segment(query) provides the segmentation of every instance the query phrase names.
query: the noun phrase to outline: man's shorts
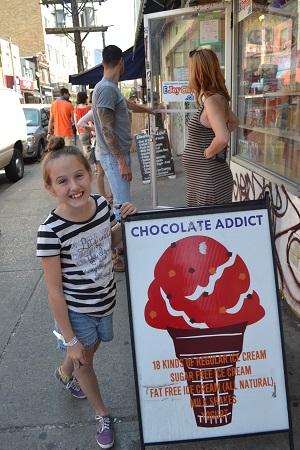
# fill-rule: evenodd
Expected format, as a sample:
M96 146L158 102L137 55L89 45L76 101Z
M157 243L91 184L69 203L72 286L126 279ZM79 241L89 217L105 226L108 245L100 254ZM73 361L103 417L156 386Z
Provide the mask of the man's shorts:
M66 146L74 146L75 144L75 138L74 134L70 136L63 136L65 143Z
M107 316L99 317L94 317L68 310L70 322L75 335L80 342L81 342L85 349L89 349L93 347L98 341L108 342L113 339L113 313ZM62 350L66 351L66 347L61 340L58 340L58 348ZM55 327L56 331L61 334L61 332L55 320Z

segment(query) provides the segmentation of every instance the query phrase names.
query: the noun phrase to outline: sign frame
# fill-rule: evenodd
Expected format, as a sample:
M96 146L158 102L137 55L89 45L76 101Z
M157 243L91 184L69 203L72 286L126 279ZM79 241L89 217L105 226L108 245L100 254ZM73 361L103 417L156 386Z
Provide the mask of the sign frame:
M278 284L269 200L269 194L263 199L212 206L163 210L143 211L128 217L122 221L122 227L126 267L126 278L134 371L141 446L143 450L148 445L157 445L171 443L180 443L224 438L288 432L289 446L293 450L293 440L290 409L288 398L287 374ZM242 334L240 349L235 348L237 365L231 368L224 349L219 352L222 365L208 370L202 364L211 365L215 363L217 356L206 356L206 360L195 356L194 350L190 358L185 355L190 354L190 348L185 347L183 353L176 344L174 335L179 331L180 326L170 324L165 327L169 331L149 326L149 316L147 312L148 294L156 311L160 311L158 304L159 290L163 293L164 278L159 277L166 266L169 270L168 274L172 272L173 259L169 257L170 247L183 248L179 245L187 246L177 261L183 261L183 266L189 258L191 241L195 238L205 240L199 246L205 254L212 244L229 250L226 254L231 256L235 246L239 244L239 251L234 252L234 263L230 262L229 266L216 263L217 271L210 274L218 280L200 285L207 289L206 294L211 295L217 290L217 282L223 283L227 268L236 272L237 259L242 260L242 268L240 272L248 274L250 288L256 289L261 298L259 303L265 313L256 322L249 319L245 322L246 332L224 326L223 322L219 325L214 325L219 316L209 311L206 317L208 326L208 332L194 333L195 328L180 335L179 340L187 339L188 343L199 339L198 334L203 334L206 348L209 334L216 335L215 330L221 330L223 336L228 330L228 335ZM191 384L195 382L195 373L200 373L202 386L204 378L222 377L220 367L227 367L224 380L229 380L224 391L221 384L215 384L218 398L230 391L233 401L226 400L233 408L227 406L226 415L232 417L228 421L224 414L205 416L212 413L202 413L203 405L195 403ZM262 281L255 263L257 258L254 238L261 236L266 248L263 259L268 276ZM182 418L187 434L182 435L180 430L173 434L174 430L169 426L159 427L159 417L165 417L168 412L172 418L178 414ZM185 319L187 309L175 311L168 300L172 295L163 299L166 303L167 316L172 314L175 321ZM240 364L246 354L251 359L251 350L262 356L257 358L263 360ZM263 415L269 406L275 413L276 419L273 423L273 415L261 425ZM160 279L155 295L151 297L151 286L156 283L155 277ZM189 377L188 370L196 362L201 366ZM173 342L175 346L175 356L162 359L161 355L170 354L170 348L174 351ZM251 398L255 397L255 402L249 406L248 388L252 389ZM248 369L248 378L235 376L243 374L243 367ZM263 248L258 238L258 253L261 259ZM143 263L147 252L147 267L143 276ZM249 411L253 407L257 409L249 421ZM223 409L222 401L217 400L218 412ZM213 258L218 259L218 251L214 246ZM190 318L189 325L201 321ZM248 294L243 301L256 298ZM256 311L258 307L252 303L250 310ZM270 341L276 355L271 356ZM140 262L137 257L137 252L143 254ZM237 381L230 379L229 369ZM158 234L162 234L157 240L157 245L153 245ZM269 342L263 331L268 330ZM257 328L252 332L247 331L252 326ZM252 216L258 218L254 226L254 219L249 220ZM246 295L244 291L239 291L240 297ZM152 281L149 285L149 276L152 272ZM252 278L258 286L252 287ZM197 425L191 418L194 413ZM167 372L171 363L172 373ZM151 421L147 420L147 414L152 417ZM205 273L201 265L201 271L196 273ZM238 221L243 216L244 223ZM153 352L149 355L149 345ZM155 368L155 363L159 364L159 369ZM260 406L256 400L262 400ZM266 232L270 239L265 239ZM193 258L200 258L194 253ZM179 282L184 284L185 278ZM166 262L171 262L170 268ZM188 231L186 224L190 224ZM223 267L218 274L219 267ZM269 327L271 321L272 332ZM236 340L233 347L237 347ZM196 340L192 337L197 334ZM165 361L164 367L160 364ZM152 423L158 420L157 425ZM246 242L247 233L249 238ZM172 386L167 388L161 386ZM213 239L219 235L218 239ZM203 391L199 393L203 396Z

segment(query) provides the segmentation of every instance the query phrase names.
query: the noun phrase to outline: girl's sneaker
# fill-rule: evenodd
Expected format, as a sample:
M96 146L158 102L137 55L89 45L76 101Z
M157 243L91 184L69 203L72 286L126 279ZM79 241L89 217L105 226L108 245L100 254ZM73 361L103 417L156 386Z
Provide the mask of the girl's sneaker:
M81 389L77 380L74 375L67 381L66 381L61 377L60 372L58 367L55 371L54 375L60 382L62 387L68 391L72 396L78 399L84 399L87 397Z
M99 446L103 449L108 449L114 446L114 438L113 434L111 417L109 415L101 417L101 416L96 415L95 417L96 423L96 429L97 433L96 436L96 440Z

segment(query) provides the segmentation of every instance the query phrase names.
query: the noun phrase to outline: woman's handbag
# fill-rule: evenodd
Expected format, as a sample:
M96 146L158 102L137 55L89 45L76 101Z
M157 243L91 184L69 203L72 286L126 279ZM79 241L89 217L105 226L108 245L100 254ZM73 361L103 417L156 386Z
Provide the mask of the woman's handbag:
M95 146L88 146L87 149L86 153L86 157L90 163L90 164L94 164L96 163L95 150Z

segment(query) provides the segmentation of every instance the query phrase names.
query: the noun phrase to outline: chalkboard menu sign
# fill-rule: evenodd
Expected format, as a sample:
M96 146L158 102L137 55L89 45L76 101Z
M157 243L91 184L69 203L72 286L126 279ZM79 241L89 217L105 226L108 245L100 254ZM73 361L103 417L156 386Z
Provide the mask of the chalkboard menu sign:
M173 158L171 153L169 141L168 136L165 130L156 133L155 138L156 162L156 177L171 176L175 176L175 172ZM150 181L150 174L151 170L150 165L150 152L149 135L145 133L141 133L139 134L135 134L134 137L136 144L138 155L141 172L143 181Z

